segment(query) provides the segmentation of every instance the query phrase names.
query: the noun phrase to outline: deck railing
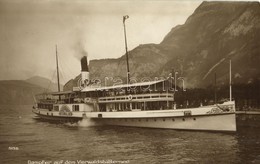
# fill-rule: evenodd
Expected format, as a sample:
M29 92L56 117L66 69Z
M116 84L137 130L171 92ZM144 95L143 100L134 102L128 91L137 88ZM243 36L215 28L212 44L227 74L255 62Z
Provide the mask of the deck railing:
M174 96L173 95L172 93L148 93L144 94L138 94L120 95L111 96L101 97L97 99L87 98L75 98L73 102L67 102L68 104L76 102L92 103L96 102L101 103L106 103L125 102L140 102L159 101L173 101ZM61 101L55 99L42 99L38 100L39 103L50 104L62 104L66 102L62 100L59 100Z
M171 93L153 93L149 94L150 93L146 94L135 94L131 95L116 96L100 97L98 100L99 103L117 102L130 102L128 101L135 102L152 101L169 101L173 100L173 94Z

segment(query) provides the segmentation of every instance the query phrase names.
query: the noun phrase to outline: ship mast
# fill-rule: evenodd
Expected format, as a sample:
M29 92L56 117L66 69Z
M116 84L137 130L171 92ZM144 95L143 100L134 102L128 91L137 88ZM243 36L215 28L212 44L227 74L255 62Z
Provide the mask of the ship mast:
M217 104L217 95L216 90L217 84L216 80L217 82L217 76L215 71L215 77L214 82L215 80L214 90L214 94L215 104Z
M60 86L59 73L58 59L57 44L56 47L56 60L57 72L57 76L58 88L58 92L60 92ZM59 98L60 100L60 95Z
M230 87L230 101L232 101L232 84L231 77L232 79L231 70L231 59L230 62L230 79L229 83Z
M125 20L129 18L129 17L130 16L126 15L124 16L123 17L123 21L124 29L125 43L126 54L127 66L127 82L129 85L130 81L130 73L129 66L128 55L127 40L126 33Z

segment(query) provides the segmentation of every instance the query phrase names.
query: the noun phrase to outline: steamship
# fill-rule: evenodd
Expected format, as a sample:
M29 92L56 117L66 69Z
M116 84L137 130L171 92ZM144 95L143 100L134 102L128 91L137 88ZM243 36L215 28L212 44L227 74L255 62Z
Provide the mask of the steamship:
M174 99L174 95L175 93L170 79L147 82L129 84L125 84L105 87L99 87L91 83L88 70L87 61L87 57L83 57L81 60L81 65L82 69L81 76L80 87L74 87L72 91L64 91L40 94L36 96L37 102L32 111L41 118L49 120L64 121L68 121L72 122L88 120L97 125L110 125L155 128L163 128L176 129L195 130L224 131L236 131L235 110L235 105L234 101L228 101L221 104L217 104L209 106L203 106L195 108L177 109Z
M173 82L172 78L167 78L163 80L135 83L130 83L129 81L125 84L106 86L102 86L94 82L90 79L87 59L85 55L81 60L81 78L78 87L73 87L72 91L62 91L47 93L36 95L36 102L33 107L33 111L39 118L47 120L76 122L89 121L95 125L129 126L132 127L157 128L184 130L228 131L232 132L236 131L235 108L235 103L231 97L231 84L230 87L230 100L221 104L217 104L206 106L202 106L194 108L178 108L174 97L176 93L176 86ZM128 54L126 41L126 53L128 74L127 81L129 78ZM59 73L58 68L58 61L57 64L57 78ZM57 53L56 54L56 60L58 60ZM230 75L231 73L231 64L230 66Z

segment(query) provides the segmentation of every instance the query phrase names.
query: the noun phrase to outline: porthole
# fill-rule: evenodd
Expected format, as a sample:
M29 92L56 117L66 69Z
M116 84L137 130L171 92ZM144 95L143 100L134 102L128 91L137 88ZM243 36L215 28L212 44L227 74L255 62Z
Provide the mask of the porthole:
M194 122L196 119L197 118L193 118Z
M172 121L175 121L175 119L172 119Z
M153 120L156 121L156 119Z
M165 121L165 119L162 120Z
M185 121L185 118L181 119L184 121Z

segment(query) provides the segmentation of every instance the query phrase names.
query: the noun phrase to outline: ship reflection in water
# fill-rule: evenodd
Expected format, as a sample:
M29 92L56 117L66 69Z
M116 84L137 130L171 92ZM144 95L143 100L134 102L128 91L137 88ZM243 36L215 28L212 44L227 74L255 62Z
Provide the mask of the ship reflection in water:
M43 122L32 118L33 114L30 109L30 106L0 106L0 127L1 131L0 136L0 148L1 152L0 163L28 163L28 160L34 161L45 160L57 161L60 160L68 161L81 160L87 161L96 160L113 160L117 161L122 160L132 163L188 163L192 162L197 163L249 163L251 162L260 163L260 131L256 128L238 128L237 133L218 133L191 131L182 131L124 127L102 126L91 126L87 123L81 125L73 124L62 124Z

